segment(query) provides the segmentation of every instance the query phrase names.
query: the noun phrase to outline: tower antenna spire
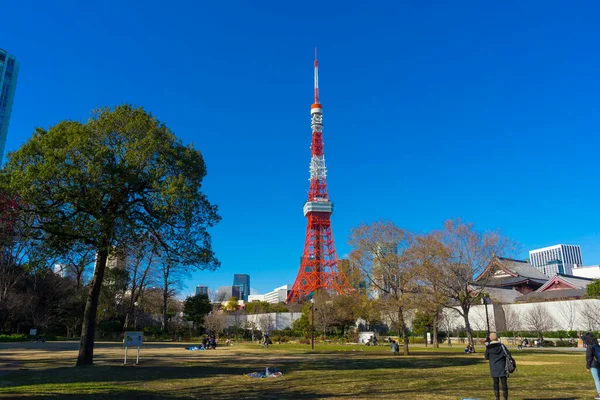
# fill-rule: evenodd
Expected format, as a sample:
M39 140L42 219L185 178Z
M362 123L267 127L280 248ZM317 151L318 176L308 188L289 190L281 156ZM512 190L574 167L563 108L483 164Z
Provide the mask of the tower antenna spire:
M307 219L307 227L304 250L299 271L294 284L287 297L287 303L300 301L309 297L317 290L322 289L339 293L351 293L352 289L343 271L338 271L338 259L333 237L330 218L333 211L333 204L329 198L326 179L327 173L324 154L323 129L322 114L323 110L319 100L317 50L315 47L314 64L314 102L311 106L311 126L312 132L310 174L310 182L308 196L303 208L304 215Z
M314 53L314 104L320 104L319 99L319 95L318 76L318 62L317 53L317 49L315 46Z

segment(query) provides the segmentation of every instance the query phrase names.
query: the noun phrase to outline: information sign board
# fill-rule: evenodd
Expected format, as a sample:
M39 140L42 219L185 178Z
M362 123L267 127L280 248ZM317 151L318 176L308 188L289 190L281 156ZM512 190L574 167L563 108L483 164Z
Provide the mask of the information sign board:
M124 345L124 347L138 347L142 346L143 338L143 332L139 332L128 331L130 332L125 332Z

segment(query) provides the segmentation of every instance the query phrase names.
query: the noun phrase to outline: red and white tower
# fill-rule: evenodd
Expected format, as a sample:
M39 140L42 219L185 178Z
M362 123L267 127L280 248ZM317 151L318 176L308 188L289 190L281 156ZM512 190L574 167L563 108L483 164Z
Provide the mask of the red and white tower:
M299 271L295 282L287 298L287 302L300 301L318 289L332 290L343 294L350 289L346 276L337 270L338 260L331 227L330 217L333 212L333 204L329 199L326 180L327 171L325 166L324 149L322 134L322 106L319 100L318 73L318 62L315 48L314 75L314 103L311 107L312 148L312 157L310 167L310 184L308 199L303 208L304 213L308 221L304 250Z

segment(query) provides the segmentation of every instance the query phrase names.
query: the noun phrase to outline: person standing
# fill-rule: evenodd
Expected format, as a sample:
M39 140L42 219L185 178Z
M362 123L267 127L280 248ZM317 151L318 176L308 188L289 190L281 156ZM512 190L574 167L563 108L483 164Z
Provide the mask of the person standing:
M590 332L582 337L583 341L586 346L586 364L587 372L592 374L596 388L597 395L594 398L600 400L600 361L598 357L598 352L600 352L600 347L597 338Z
M490 341L486 347L485 354L485 359L489 360L490 374L493 380L493 384L495 399L498 400L500 399L499 387L501 382L504 400L508 400L508 390L506 366L506 358L509 353L505 346L499 342L496 333L493 332L489 334Z
M391 347L391 349L394 355L399 355L399 343L394 340L392 340Z

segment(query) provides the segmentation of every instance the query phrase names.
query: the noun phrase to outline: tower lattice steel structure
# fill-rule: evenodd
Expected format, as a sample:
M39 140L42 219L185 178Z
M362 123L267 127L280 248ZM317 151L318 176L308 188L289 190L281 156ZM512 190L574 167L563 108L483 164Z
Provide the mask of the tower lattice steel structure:
M310 186L308 194L308 199L303 208L304 214L308 221L303 255L301 261L301 266L294 284L287 298L287 303L302 300L318 289L324 289L344 293L348 292L350 288L346 276L337 270L338 260L331 227L330 217L333 212L333 204L329 199L326 180L327 171L325 163L322 130L322 106L319 100L318 71L318 62L315 48L314 75L314 103L311 107L312 148L312 157L310 167Z

